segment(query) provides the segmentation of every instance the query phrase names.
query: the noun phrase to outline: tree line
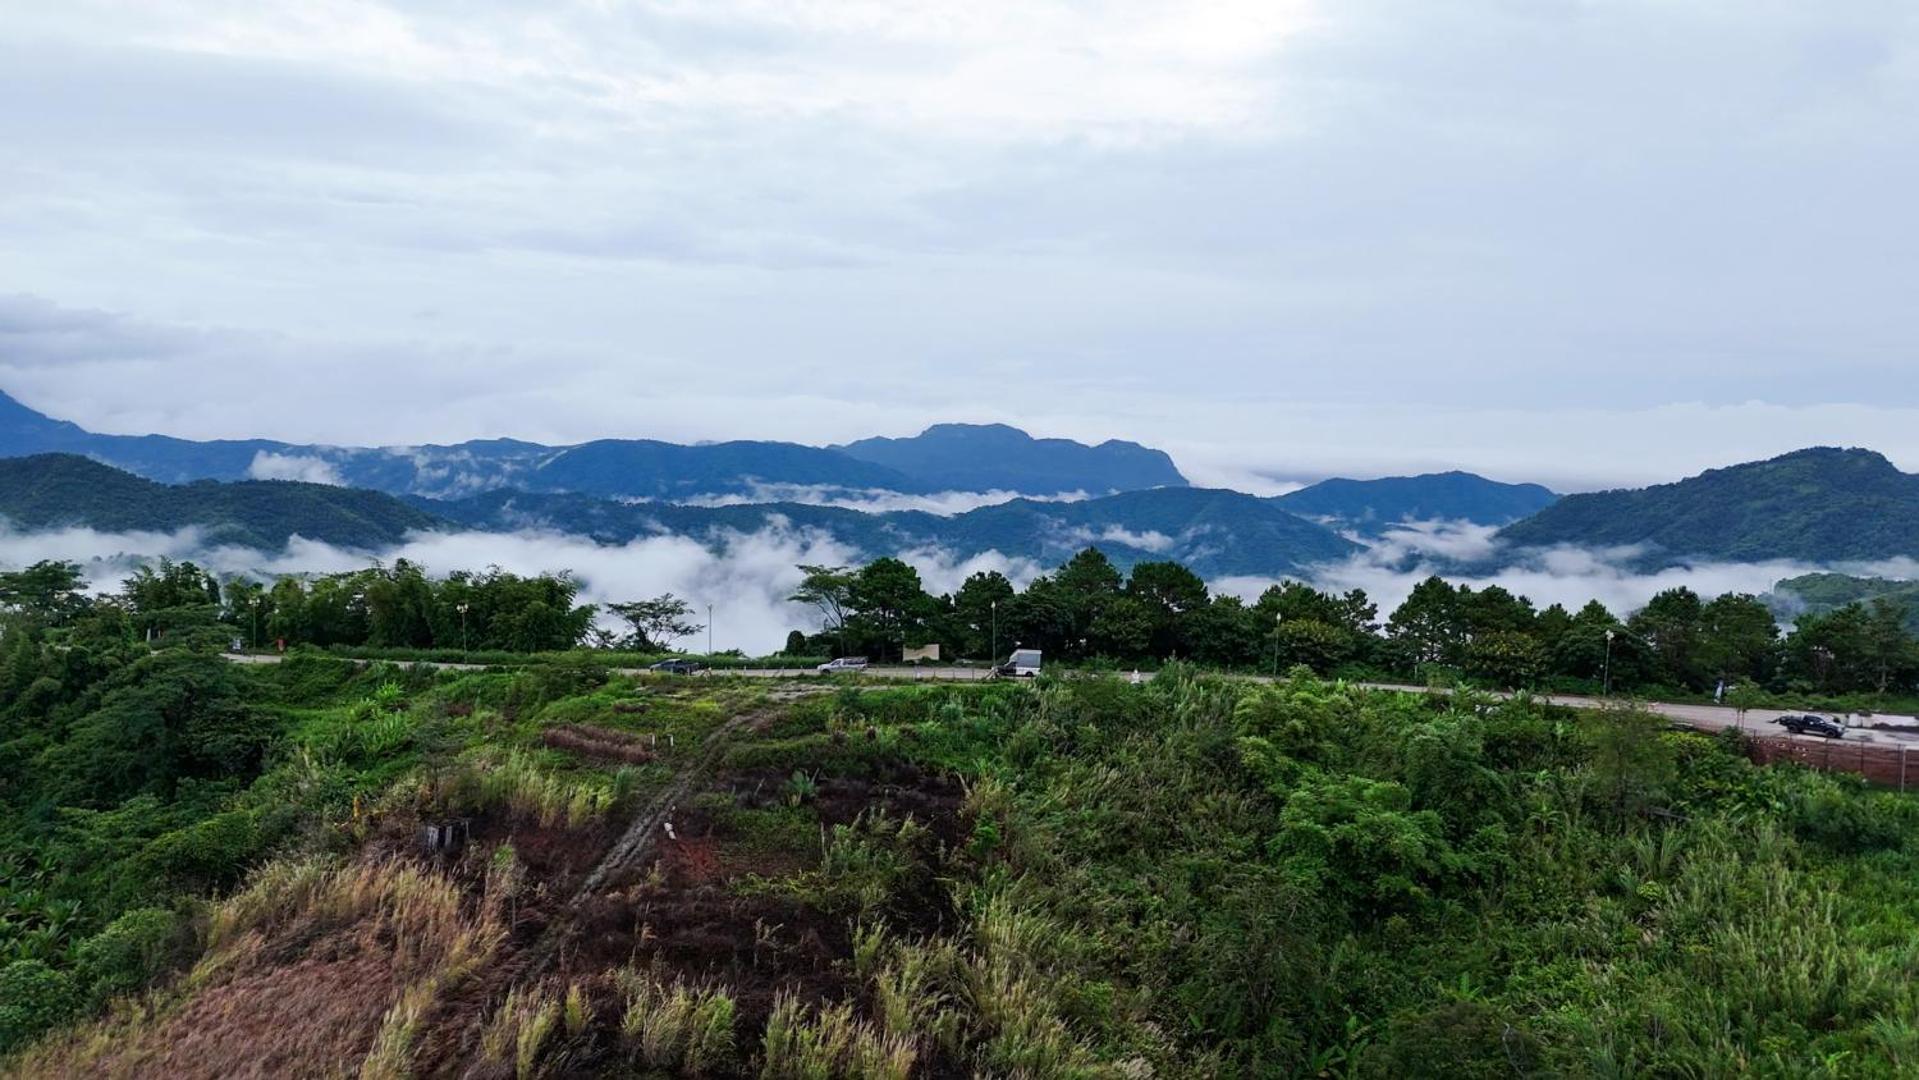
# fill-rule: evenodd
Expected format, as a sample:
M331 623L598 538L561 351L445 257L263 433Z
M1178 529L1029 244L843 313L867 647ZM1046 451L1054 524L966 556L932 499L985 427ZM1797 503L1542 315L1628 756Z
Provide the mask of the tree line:
M1634 690L1660 688L1708 693L1733 685L1829 694L1910 692L1919 681L1919 642L1906 628L1910 613L1895 602L1857 603L1802 617L1786 632L1761 598L1739 593L1706 598L1685 587L1666 590L1623 617L1594 600L1574 612L1557 603L1544 608L1495 584L1477 588L1431 576L1385 617L1365 591L1328 592L1294 580L1274 584L1252 601L1214 592L1191 569L1171 561L1142 562L1123 572L1095 547L1019 589L999 571L975 573L950 594L932 595L912 565L887 557L857 567L806 565L791 601L815 610L822 629L789 634L787 655L856 655L896 661L909 649L938 643L945 658L1004 658L1015 646L1041 649L1056 661L1148 665L1176 658L1231 670L1280 672L1301 665L1317 673L1420 680L1453 677L1506 687ZM601 607L579 603L580 584L567 572L522 576L496 568L434 577L409 561L331 575L225 580L191 562L162 561L137 569L113 594L90 595L78 564L50 561L0 575L0 610L53 628L87 624L90 635L270 647L299 645L528 653L590 648L661 653L703 629L687 601L671 594L604 606L621 628L600 625Z
M624 624L624 633L596 624L601 607L578 603L580 584L567 572L520 576L495 567L482 572L458 571L437 579L407 560L349 572L316 576L284 576L269 584L242 577L223 580L195 563L164 560L138 568L115 593L89 595L80 565L52 560L0 576L0 608L56 628L87 622L91 634L114 633L131 638L177 642L201 639L223 646L236 639L253 648L304 646L543 653L584 647L660 652L704 628L691 620L692 605L672 594L604 607Z
M1800 618L1788 633L1760 597L1733 593L1707 599L1687 587L1668 589L1623 617L1595 599L1574 612L1557 603L1544 608L1498 585L1476 587L1428 577L1382 621L1377 604L1362 590L1329 593L1292 580L1273 585L1252 601L1213 592L1197 574L1173 561L1142 562L1125 574L1097 549L1090 548L1019 590L999 571L975 573L950 595L930 595L913 567L895 558L878 559L858 568L808 565L792 599L817 611L824 629L789 636L788 652L899 658L905 649L938 643L947 657L1002 657L1016 646L1041 649L1056 659L1136 664L1179 658L1228 669L1285 671L1300 665L1319 673L1408 678L1454 676L1500 686L1635 689L1658 687L1706 693L1734 686L1833 693L1910 691L1919 680L1919 643L1904 627L1906 611L1893 603L1856 604Z

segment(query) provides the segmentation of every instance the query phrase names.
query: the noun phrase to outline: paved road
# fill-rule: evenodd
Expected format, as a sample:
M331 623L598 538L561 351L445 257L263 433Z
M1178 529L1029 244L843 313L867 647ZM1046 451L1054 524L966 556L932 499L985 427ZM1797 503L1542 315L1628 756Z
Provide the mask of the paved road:
M1712 732L1735 726L1755 734L1825 742L1820 736L1794 736L1772 722L1791 711L1752 709L1741 716L1738 710L1727 706L1642 702L1641 707L1681 724ZM946 682L982 681L990 676L986 668L947 666L933 667L873 666L865 670L864 677L899 681ZM1844 739L1849 743L1860 742L1891 747L1919 746L1919 717L1877 716L1874 721L1901 725L1908 730L1886 731L1853 726ZM728 669L719 674L753 678L795 678L816 676L811 667ZM1542 695L1540 699L1568 707L1594 709L1607 703L1602 698L1564 695ZM1426 687L1394 684L1361 684L1370 689L1411 693L1429 693ZM276 655L230 655L238 663L277 663L282 658ZM426 665L445 670L483 670L485 665L437 662ZM615 669L620 675L646 675L645 669ZM1267 676L1238 676L1252 682L1271 682ZM1859 717L1840 717L1850 725L1865 722ZM1151 680L1152 672L1140 672L1141 680ZM1130 678L1130 673L1120 672L1112 677Z

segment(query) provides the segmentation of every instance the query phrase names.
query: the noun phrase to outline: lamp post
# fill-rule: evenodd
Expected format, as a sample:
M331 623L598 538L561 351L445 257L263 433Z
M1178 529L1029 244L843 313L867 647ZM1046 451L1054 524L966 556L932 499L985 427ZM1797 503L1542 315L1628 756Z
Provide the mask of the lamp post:
M468 658L469 648L467 618L470 607L468 603L462 602L456 605L456 610L461 617L463 662Z
M708 633L708 651L709 663L714 651L713 642L713 604L709 602L707 606L708 623L707 627Z
M1611 692L1610 661L1613 643L1616 635L1614 630L1608 629L1604 634L1606 645L1605 650L1603 695L1609 697Z
M1273 640L1273 680L1277 682L1279 671L1280 639L1280 627L1283 620L1283 613L1275 612L1275 628Z
M256 650L260 648L260 613L262 598L256 594L250 598L249 603L252 610L253 620L252 646Z
M997 599L991 601L991 646L989 657L989 664L997 664Z

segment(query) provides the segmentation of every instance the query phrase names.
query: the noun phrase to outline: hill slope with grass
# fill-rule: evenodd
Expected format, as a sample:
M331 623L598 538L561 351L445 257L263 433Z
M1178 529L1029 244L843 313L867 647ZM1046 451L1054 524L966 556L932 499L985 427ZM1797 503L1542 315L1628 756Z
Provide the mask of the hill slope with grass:
M1754 767L1733 746L1630 713L1576 715L1539 704L1376 693L1301 677L1267 688L1169 670L1140 688L1115 680L937 687L613 677L583 661L450 674L301 658L265 671L104 638L77 664L78 628L57 647L12 635L0 678L36 688L0 703L0 1067L23 1078L113 1074L608 1075L816 1076L1813 1075L1843 1060L1850 1075L1897 1077L1919 1067L1919 996L1910 912L1919 907L1919 813L1909 799L1794 767Z

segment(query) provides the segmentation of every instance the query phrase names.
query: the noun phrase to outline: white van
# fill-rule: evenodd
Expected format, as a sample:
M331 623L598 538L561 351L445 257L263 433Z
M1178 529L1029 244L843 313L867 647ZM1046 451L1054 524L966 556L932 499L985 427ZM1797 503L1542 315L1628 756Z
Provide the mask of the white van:
M997 666L994 670L995 676L1029 678L1036 677L1041 673L1042 657L1041 651L1036 649L1015 649L1006 663Z

